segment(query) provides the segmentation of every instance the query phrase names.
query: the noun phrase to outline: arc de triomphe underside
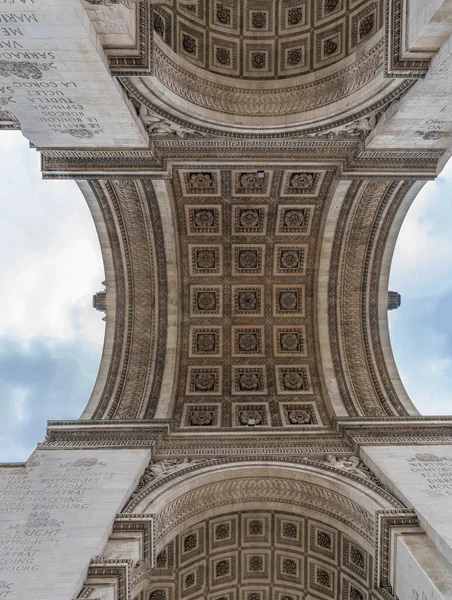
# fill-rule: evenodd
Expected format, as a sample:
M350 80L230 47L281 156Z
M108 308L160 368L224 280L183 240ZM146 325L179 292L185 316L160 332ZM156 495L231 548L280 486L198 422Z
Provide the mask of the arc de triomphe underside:
M391 352L387 309L398 308L400 296L387 288L392 254L406 211L425 182L435 177L452 152L452 5L450 0L7 0L0 3L0 129L20 129L41 156L44 179L75 179L89 205L99 236L105 271L105 289L94 296L94 306L105 313L107 333L95 388L79 421L49 421L47 435L26 463L0 465L0 597L9 600L435 600L452 599L452 418L421 416L405 393Z

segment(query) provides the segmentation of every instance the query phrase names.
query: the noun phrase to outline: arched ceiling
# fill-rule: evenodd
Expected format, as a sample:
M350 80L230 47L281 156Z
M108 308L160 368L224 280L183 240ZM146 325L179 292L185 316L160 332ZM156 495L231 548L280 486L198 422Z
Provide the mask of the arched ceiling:
M418 531L418 521L413 510L408 510L388 492L356 455L340 458L329 455L323 459L265 458L235 458L159 461L151 461L129 501L117 517L103 556L96 558L96 568L128 559L131 569L130 586L134 600L354 600L391 600L390 573L392 562L392 533L395 527ZM103 572L90 570L86 584L94 586L85 594L88 598L101 591ZM134 567L131 558L144 557Z
M395 390L397 375L392 356L382 344L378 322L386 323L388 265L381 276L385 244L395 215L411 184L382 180L340 183L337 166L316 161L288 166L245 164L172 164L172 180L152 184L149 180L96 182L86 196L89 201L100 203L102 214L98 226L110 228L103 254L107 261L107 343L97 385L85 414L97 418L123 419L140 418L170 419L174 428L187 436L196 432L284 430L322 436L330 430L334 416L379 416L404 415L415 410L400 389Z
M223 76L244 80L260 81L297 77L303 74L318 71L338 63L351 54L359 56L363 43L368 41L381 29L383 4L381 0L200 0L192 2L177 0L171 3L166 2L154 7L154 31L180 58L182 63L187 61L198 67Z
M372 593L372 556L363 546L331 524L299 513L253 509L228 513L196 523L177 536L159 553L152 574L150 600L169 600L190 598L212 600L302 600L307 592L310 598L352 600L370 600L375 597Z
M375 556L386 561L387 550L381 547L378 519L385 514L395 517L403 512L400 503L384 489L355 456L348 461L314 460L236 460L232 458L177 462L163 462L150 465L125 510L127 514L140 514L142 509L155 515L156 557L150 576L150 597L154 600L196 599L259 600L318 600L370 600L390 597L383 593Z
M149 125L159 116L195 129L202 135L207 126L218 128L216 135L241 133L267 136L278 133L316 133L314 127L323 129L354 121L377 112L400 94L407 82L385 78L385 41L382 0L193 0L167 0L163 2L153 2L153 45L152 68L149 76L123 78L123 83L131 96L143 106L140 114Z
M199 431L240 437L240 431L307 433L311 438L330 435L338 418L391 417L417 414L400 384L385 331L389 266L397 213L416 176L430 176L441 152L409 150L372 150L369 145L397 108L396 101L412 84L412 80L390 77L385 69L385 46L388 42L381 0L164 0L137 3L147 32L151 54L147 68L125 69L117 75L149 136L149 149L47 153L45 166L49 171L81 174L94 181L84 186L104 242L107 277L107 342L98 382L84 417L98 419L153 419L170 422L178 436L196 436ZM305 63L290 67L287 61L300 56ZM218 56L231 65L219 65Z
M265 169L258 173L256 169L175 170L170 197L174 198L179 244L182 316L177 388L174 415L182 428L213 426L228 423L231 428L242 427L252 418L260 426L323 426L328 420L316 358L314 288L316 247L319 240L322 210L330 197L333 171L312 166L297 170Z

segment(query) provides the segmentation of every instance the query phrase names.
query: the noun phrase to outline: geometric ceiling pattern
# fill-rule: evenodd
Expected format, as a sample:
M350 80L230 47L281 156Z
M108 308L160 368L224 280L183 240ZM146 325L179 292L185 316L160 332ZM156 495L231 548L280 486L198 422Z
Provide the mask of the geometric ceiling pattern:
M381 28L383 3L379 0L270 0L199 0L190 3L181 0L175 0L171 6L158 5L154 7L154 32L180 56L199 67L224 76L254 80L294 77L333 65L355 51Z
M370 590L372 586L372 557L358 544L332 525L291 513L277 511L255 510L237 512L214 517L191 526L169 543L158 555L151 580L155 582L149 596L150 600L314 600L370 600L374 597Z
M240 168L234 169L175 169L172 183L179 242L181 287L179 369L174 417L176 426L187 429L209 429L221 427L243 428L252 425L260 427L319 427L327 424L315 357L314 297L315 259L323 206L333 173L325 167L309 166L298 170Z

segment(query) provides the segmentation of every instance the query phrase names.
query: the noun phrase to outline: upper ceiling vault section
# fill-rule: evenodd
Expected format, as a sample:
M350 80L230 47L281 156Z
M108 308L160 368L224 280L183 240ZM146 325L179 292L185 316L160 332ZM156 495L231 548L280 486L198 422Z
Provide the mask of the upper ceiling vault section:
M168 0L152 3L153 51L149 75L125 76L122 81L130 96L141 104L140 116L151 124L160 116L201 132L207 126L220 128L220 135L243 132L266 136L279 133L314 133L308 127L326 128L353 122L376 113L401 94L408 82L385 77L385 38L383 0Z
M192 2L176 0L169 5L165 2L154 7L154 30L161 39L176 52L178 56L201 68L228 77L262 81L293 77L323 69L362 49L362 43L369 40L380 29L382 22L382 0L259 0L196 0Z

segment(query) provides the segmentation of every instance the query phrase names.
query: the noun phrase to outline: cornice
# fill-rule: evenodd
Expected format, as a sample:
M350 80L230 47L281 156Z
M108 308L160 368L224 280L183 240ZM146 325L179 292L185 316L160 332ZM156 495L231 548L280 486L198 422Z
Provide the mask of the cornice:
M346 417L333 419L333 426L351 445L354 451L358 451L361 446L384 445L452 445L452 416L411 416L409 417Z
M99 448L152 448L154 455L163 458L191 456L245 456L256 460L261 456L298 456L329 453L336 454L352 452L365 445L399 445L452 444L452 416L427 417L417 416L413 417L337 417L333 419L333 428L320 433L316 432L310 435L296 430L270 431L266 432L241 430L241 436L233 435L227 430L211 432L207 435L189 435L174 432L170 419L152 420L123 420L49 421L45 441L38 447L45 450ZM17 463L10 466L17 467Z
M318 161L327 162L338 167L338 178L343 179L433 179L436 175L437 165L444 152L440 149L424 150L367 150L360 139L299 139L262 141L256 140L198 139L199 140L154 140L149 150L57 150L42 149L42 167L44 179L79 179L96 180L108 178L121 179L172 179L174 165L193 160L194 154L206 169L211 162L223 163L226 169L231 160L238 164L246 164L253 161L299 165L306 162Z
M172 424L170 420L116 420L49 421L46 438L43 443L37 446L41 449L63 449L108 448L153 448L160 437L166 434L171 430Z

